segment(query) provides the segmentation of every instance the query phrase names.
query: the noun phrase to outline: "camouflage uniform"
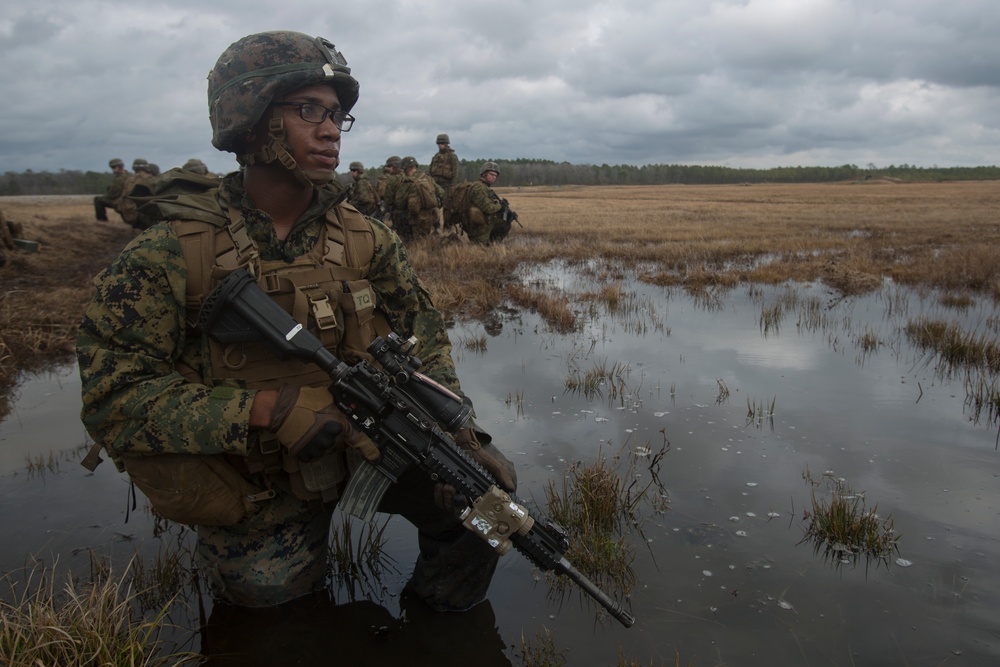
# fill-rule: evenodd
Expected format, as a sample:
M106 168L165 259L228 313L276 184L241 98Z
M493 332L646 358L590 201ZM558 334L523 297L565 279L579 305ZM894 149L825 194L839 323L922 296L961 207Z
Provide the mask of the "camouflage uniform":
M312 183L312 203L280 241L270 215L255 207L244 187L242 171L227 175L217 189L160 200L159 205L164 221L145 230L126 247L116 261L94 279L95 295L78 330L77 348L83 395L82 419L93 439L107 450L117 464L137 459L161 468L180 455L199 460L225 460L245 484L271 492L241 519L219 525L195 525L199 563L218 599L244 606L277 605L325 586L329 525L334 502L301 497L288 483L292 472L282 468L252 472L248 462L269 432L250 428L251 411L258 391L240 376L242 364L232 365L230 379L218 379L209 337L192 325L188 291L196 275L218 281L211 269L218 266L215 252L194 251L178 230L221 220L239 228L262 265L276 266L311 258L334 219L360 221L372 241L366 279L379 314L399 335L418 337L425 375L460 393L444 320L415 274L397 235L382 224L359 216L340 202L337 190ZM401 514L418 528L419 556L408 589L438 610L466 609L484 598L497 562L497 554L449 512L434 504L434 480L415 467L387 491L378 510ZM297 58L291 92L314 81L334 79L345 112L352 106L350 71L327 42L289 31L252 35L231 45L239 57L223 55L214 69L243 58L238 67L272 67L278 57ZM238 122L226 127L213 115L214 145L237 153L232 141L242 133ZM354 451L331 450L352 465L365 465ZM258 154L237 156L249 171ZM305 177L327 182L330 177L315 170ZM345 331L335 352L338 356L350 333ZM219 105L212 107L213 114L234 113ZM302 323L322 336L312 318ZM263 96L259 91L248 90L248 100ZM345 235L345 247L354 248L357 242ZM219 239L233 228L220 226ZM280 132L272 140L281 149ZM315 60L327 59L321 70Z
M478 244L485 245L489 244L492 230L501 222L501 203L486 180L482 176L474 182L468 194L469 208L469 218L466 224L465 231L471 241Z
M112 182L107 188L105 193L94 197L95 216L98 221L108 221L106 210L110 208L117 210L118 205L118 201L122 195L125 184L131 174L124 168L124 164L121 159L115 158L109 161L109 165L114 171L116 166L121 168L121 171L116 171Z
M450 141L447 134L440 134L437 138L437 143L444 146L432 158L429 169L429 173L434 180L443 190L446 196L457 181L459 176L459 160L454 150L448 145Z
M350 193L347 201L365 215L371 216L377 213L380 200L375 188L365 173L363 163L353 162L350 167L354 181L350 188Z
M404 241L425 237L432 234L440 218L440 209L444 199L444 191L426 174L416 170L416 160L410 156L402 160L404 174L391 192L390 209L395 228Z

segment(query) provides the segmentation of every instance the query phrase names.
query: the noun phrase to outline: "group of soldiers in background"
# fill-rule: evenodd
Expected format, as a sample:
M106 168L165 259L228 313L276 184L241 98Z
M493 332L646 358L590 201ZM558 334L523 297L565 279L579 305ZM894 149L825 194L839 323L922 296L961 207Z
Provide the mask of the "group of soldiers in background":
M455 239L464 232L470 242L486 245L503 241L517 217L505 200L498 197L493 188L501 173L496 162L483 163L478 180L458 183L459 161L447 134L438 134L436 140L438 151L432 158L428 174L419 171L417 160L412 156L388 158L375 184L369 179L361 162L350 162L350 174L353 180L349 186L348 201L362 213L390 224L404 242L437 234ZM136 200L155 193L179 180L194 179L205 185L204 179L217 179L200 159L192 158L181 167L160 175L158 167L139 157L133 161L132 172L126 171L123 160L116 158L108 162L115 177L105 193L94 198L96 220L107 221L107 208L117 211L125 222L140 230L144 226Z
M446 237L456 237L464 232L471 242L483 245L503 241L517 217L504 200L498 197L492 188L500 175L500 167L494 162L483 163L478 181L458 183L459 161L447 134L439 134L436 139L438 151L432 158L428 174L418 171L418 163L414 157L389 156L375 185L369 179L361 162L350 163L351 184L348 201L362 213L379 219L391 225L404 242L438 233Z
M166 180L172 180L180 174L188 174L207 179L219 178L210 172L202 160L195 158L190 159L181 167L171 170L161 175L159 166L142 158L136 158L132 163L132 173L125 169L124 162L119 158L113 158L108 163L115 177L103 195L94 196L95 217L99 221L108 221L107 209L116 210L126 223L139 230L142 226L135 196L152 194L155 187L153 182L161 177Z

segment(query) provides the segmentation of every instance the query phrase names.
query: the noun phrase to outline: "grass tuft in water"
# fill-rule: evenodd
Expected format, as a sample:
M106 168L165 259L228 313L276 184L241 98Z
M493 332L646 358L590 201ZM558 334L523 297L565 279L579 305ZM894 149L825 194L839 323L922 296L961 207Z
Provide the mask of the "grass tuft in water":
M815 554L822 552L824 559L829 559L838 566L848 563L856 564L860 557L864 556L867 562L874 561L888 566L890 557L898 552L899 536L895 533L893 517L882 519L877 513L877 507L868 508L864 493L857 492L841 478L835 477L832 472L827 472L817 481L807 468L802 477L811 484L811 508L803 511L804 535L800 543L813 542ZM817 497L816 488L822 484L827 487L829 497Z
M342 521L332 527L330 537L330 565L335 589L345 589L351 602L357 600L357 590L364 596L370 594L381 594L383 590L382 580L389 571L398 573L395 562L385 551L386 538L385 533L389 520L385 520L380 524L375 521L365 524L345 515ZM361 525L356 538L354 534L356 525Z
M27 572L23 582L16 582L9 573L4 579L10 591L0 601L0 663L12 667L39 667L43 665L99 665L113 667L152 667L193 664L201 657L191 653L173 653L164 655L165 645L160 636L171 600L151 615L142 613L132 586L127 577L115 578L109 566L92 563L92 576L89 582L78 581L69 575L63 588L57 589L54 571L37 567Z

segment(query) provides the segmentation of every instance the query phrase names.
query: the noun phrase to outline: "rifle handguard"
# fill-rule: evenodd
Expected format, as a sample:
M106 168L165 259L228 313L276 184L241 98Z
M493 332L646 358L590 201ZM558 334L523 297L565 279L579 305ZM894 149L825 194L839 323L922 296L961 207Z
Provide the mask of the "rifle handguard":
M494 485L460 516L465 527L486 541L499 555L503 555L509 551L512 545L510 538L514 533L526 535L535 522L526 509L514 502L509 495Z

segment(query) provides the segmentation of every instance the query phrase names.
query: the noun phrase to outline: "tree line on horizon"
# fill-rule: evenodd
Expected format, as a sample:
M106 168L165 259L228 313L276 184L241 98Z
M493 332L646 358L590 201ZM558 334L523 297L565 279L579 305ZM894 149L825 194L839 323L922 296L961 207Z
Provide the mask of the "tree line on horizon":
M755 183L818 183L886 177L912 182L971 180L1000 180L1000 166L959 167L920 167L906 164L877 167L871 164L865 167L849 164L833 167L807 166L758 169L704 165L658 164L640 166L575 164L537 159L521 159L509 160L488 158L475 160L460 160L459 181L478 179L480 166L487 161L497 162L502 172L497 187L589 185L661 185L674 184L697 185ZM113 180L110 172L62 170L56 172L27 170L21 173L7 171L0 180L0 196L37 195L101 194ZM367 169L368 176L374 180L382 172L381 166ZM351 182L349 174L339 174L338 178L345 183Z

